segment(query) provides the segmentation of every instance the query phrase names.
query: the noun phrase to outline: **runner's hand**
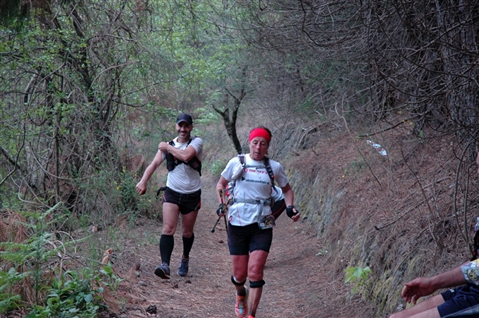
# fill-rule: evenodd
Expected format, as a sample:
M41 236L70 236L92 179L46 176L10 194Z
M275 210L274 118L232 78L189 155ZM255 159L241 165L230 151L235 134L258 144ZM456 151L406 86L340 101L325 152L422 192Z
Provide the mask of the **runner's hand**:
M401 295L408 303L416 304L417 300L422 297L432 294L436 289L432 283L432 279L420 277L415 279L410 282L406 283L402 290Z
M221 203L218 208L216 212L218 216L223 216L227 213L228 209L226 204L222 203Z
M289 217L295 222L299 219L300 215L299 211L293 206L292 207L291 205L286 207L286 212L288 216Z

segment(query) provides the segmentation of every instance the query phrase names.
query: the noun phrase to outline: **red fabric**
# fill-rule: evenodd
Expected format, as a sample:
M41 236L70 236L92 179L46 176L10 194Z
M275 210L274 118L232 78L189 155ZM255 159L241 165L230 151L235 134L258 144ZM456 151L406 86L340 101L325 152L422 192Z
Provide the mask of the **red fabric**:
M263 128L254 128L250 133L249 137L249 141L257 137L261 137L265 138L268 142L269 143L271 139L271 137L267 130L266 130Z

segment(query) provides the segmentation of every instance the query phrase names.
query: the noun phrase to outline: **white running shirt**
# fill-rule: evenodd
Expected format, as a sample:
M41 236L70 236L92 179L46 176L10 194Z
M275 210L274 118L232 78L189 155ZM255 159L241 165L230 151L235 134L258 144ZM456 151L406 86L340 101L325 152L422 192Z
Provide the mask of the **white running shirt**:
M262 216L271 214L271 207L267 204L244 203L240 201L251 200L260 200L264 201L269 200L272 195L272 183L264 164L263 161L256 161L250 158L249 154L244 155L246 168L242 175L236 181L233 191L233 197L241 202L236 202L231 205L228 210L228 219L231 224L237 226L244 226L258 222ZM275 181L279 187L285 187L289 182L283 167L279 162L270 159L269 161L275 177ZM235 157L230 160L221 175L228 181L232 181L232 176L235 168L240 162L239 158Z
M188 165L186 164L179 164L173 170L168 172L168 175L166 185L169 188L177 192L187 194L195 192L201 189L201 181L199 173ZM203 142L201 138L197 137L192 137L192 139L188 146L193 146L196 151L196 156L201 162L202 156ZM179 143L177 137L173 140L175 144L174 147L181 150L185 150L188 143ZM166 158L166 154L163 153L163 158Z

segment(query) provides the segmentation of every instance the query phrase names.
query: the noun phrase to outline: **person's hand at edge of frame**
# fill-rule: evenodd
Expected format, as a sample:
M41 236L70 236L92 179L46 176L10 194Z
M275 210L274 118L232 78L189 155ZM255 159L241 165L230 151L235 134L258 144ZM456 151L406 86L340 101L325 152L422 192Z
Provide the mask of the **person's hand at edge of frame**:
M405 299L407 303L411 303L416 304L419 298L432 294L437 288L433 284L432 278L419 277L407 283L406 283L401 292L401 296Z

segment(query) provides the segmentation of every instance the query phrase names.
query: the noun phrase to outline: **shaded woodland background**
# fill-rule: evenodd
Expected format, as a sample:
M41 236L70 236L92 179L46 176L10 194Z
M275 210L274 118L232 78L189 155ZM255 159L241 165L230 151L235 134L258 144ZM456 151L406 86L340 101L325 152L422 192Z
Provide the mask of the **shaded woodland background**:
M474 161L477 152L478 120L478 3L474 1L174 1L102 1L23 1L5 0L0 5L0 173L1 249L0 303L5 311L26 308L39 312L47 308L44 288L38 276L49 265L51 280L64 274L51 264L59 248L68 248L69 233L80 228L113 228L119 218L133 222L138 217L161 218L161 208L155 205L155 192L139 198L133 189L146 164L153 158L158 142L175 137L174 118L182 110L195 116L195 132L205 140L204 173L218 176L228 159L246 147L246 135L253 125L265 125L273 131L272 157L284 163L306 218L318 229L318 236L337 254L338 276L348 267L373 268L373 273L358 286L357 293L377 306L378 316L396 309L400 302L397 291L405 280L454 266L468 258L470 237L477 213L477 168ZM18 291L12 282L36 282L30 294ZM365 140L377 142L387 150L388 156L378 155ZM339 159L324 163L316 158L333 151ZM91 260L100 257L104 250L101 244L91 251ZM425 269L422 264L433 260L434 266ZM94 270L98 264L85 266ZM41 249L49 244L48 253Z

